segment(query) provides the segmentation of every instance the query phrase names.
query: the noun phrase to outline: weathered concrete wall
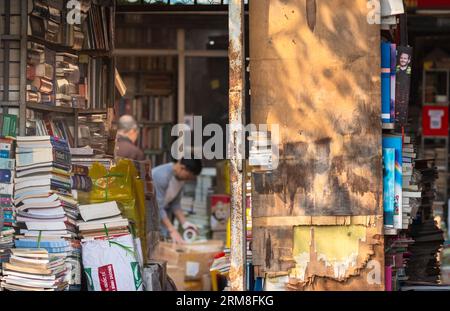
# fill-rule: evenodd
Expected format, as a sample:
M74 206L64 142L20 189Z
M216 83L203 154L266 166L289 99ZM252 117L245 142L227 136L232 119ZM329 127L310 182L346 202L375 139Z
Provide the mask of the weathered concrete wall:
M368 9L366 0L257 0L250 3L251 122L257 124L280 124L280 165L274 171L254 174L253 214L254 220L254 264L258 266L262 275L289 275L289 289L383 289L384 269L382 233L382 188L380 98L380 27L367 22ZM338 254L333 249L337 244L345 251ZM374 277L378 264L381 272ZM318 236L329 241L317 241ZM343 239L347 235L352 238Z

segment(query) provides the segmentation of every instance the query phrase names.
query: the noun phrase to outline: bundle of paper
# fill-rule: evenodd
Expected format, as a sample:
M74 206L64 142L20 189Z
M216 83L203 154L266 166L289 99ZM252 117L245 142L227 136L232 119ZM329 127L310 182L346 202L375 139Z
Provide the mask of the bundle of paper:
M12 253L8 263L3 263L3 275L1 285L5 290L16 291L55 291L64 290L67 286L66 275L68 268L64 258L54 255L43 249L27 249L11 249Z
M77 223L80 235L83 239L94 239L110 237L115 237L129 234L129 230L128 227L129 223L128 219L123 218L116 202L114 201L84 205L80 205L79 208L82 220Z

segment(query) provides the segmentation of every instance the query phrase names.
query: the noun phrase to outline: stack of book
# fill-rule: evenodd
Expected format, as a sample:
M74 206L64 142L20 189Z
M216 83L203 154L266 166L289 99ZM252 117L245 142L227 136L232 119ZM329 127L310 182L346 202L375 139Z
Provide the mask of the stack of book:
M62 12L64 5L64 1L54 1L32 0L28 3L28 8L31 13L29 15L29 34L55 44L60 43L60 37L62 17L61 11Z
M14 138L3 137L5 138L0 138L0 206L4 220L4 225L8 227L14 226L15 222L15 217L13 202L14 175L15 165L14 145L15 141Z
M14 246L14 235L15 231L14 228L8 227L3 227L0 231L0 267L3 262L8 262L11 251L11 247L12 249Z
M225 251L216 255L211 266L210 270L211 272L216 271L220 273L221 274L225 274L229 272L231 266L230 261L230 254L229 249L225 249Z
M385 242L386 246L385 257L385 277L386 291L395 291L399 290L400 284L401 281L405 281L409 278L406 274L406 267L410 254L407 248L415 241L409 237L405 234L392 237L387 237Z
M17 137L15 191L14 195L17 214L17 221L21 234L16 236L16 248L45 248L50 253L54 253L66 260L70 268L69 258L74 250L72 244L76 245L76 222L78 215L77 203L71 195L71 181L70 177L71 163L69 148L67 142L51 136L36 136L32 137ZM72 269L66 269L69 274Z
M212 194L213 180L216 175L216 168L203 168L202 173L198 176L196 181L192 213L187 215L186 219L197 226L199 232L198 239L205 239L209 238L211 230L210 221L211 216L210 209L210 195Z
M381 1L382 4L380 8L380 13L381 30L393 30L397 28L397 23L398 16L405 13L405 9L403 1L393 0L395 1ZM405 2L408 4L408 1Z
M67 286L66 274L67 268L64 259L47 251L46 249L36 248L29 249L25 248L12 249L12 254L8 263L3 263L3 276L1 280L1 287L7 290L14 291L56 291L64 290Z
M108 130L106 126L106 114L95 114L87 116L79 117L79 146L82 147L89 146L93 151L95 156L104 156L108 146Z
M418 208L422 194L418 182L417 173L414 174L414 163L416 156L416 150L415 146L411 141L411 137L406 135L404 137L404 142L402 150L402 223L402 229L408 229L409 226L414 218Z
M80 25L84 24L87 17L87 12L89 11L91 4L91 0L79 0L78 2L80 5L79 20L72 24L68 23L64 24L65 28L62 35L63 39L63 45L71 48L75 50L82 50L85 39L85 34L81 28Z
M0 138L0 263L7 260L10 252L10 248L13 247L13 236L15 232L14 228L16 225L16 216L13 197L15 163L14 154L14 138Z
M76 176L72 177L72 183L76 182L80 184L80 187L72 188L78 191L90 191L91 180L87 177L89 168L95 163L99 163L109 169L112 163L112 158L101 154L94 154L95 150L88 146L77 148L69 148L72 156L72 166L82 167L86 168L86 171L81 170L77 170Z
M438 259L438 254L444 241L443 236L443 232L437 227L434 218L422 219L425 213L411 226L411 233L414 243L410 246L409 250L411 254L406 270L409 277L409 281L415 281L426 282L436 284L439 282L440 274L440 269Z
M130 233L128 227L129 223L128 219L122 217L120 209L119 209L116 201L110 201L110 202L82 205L79 206L81 216L82 220L78 221L77 225L79 229L80 235L84 240L93 239L99 239L122 236Z
M55 71L54 68L54 59L55 53L42 45L32 42L28 42L27 75L27 86L26 101L31 103L54 104L54 98L53 94L54 88L53 83Z
M433 208L436 197L436 188L435 183L438 178L438 170L434 159L419 159L415 161L416 175L421 192L420 203L415 214L415 218L410 228L410 235L414 242L409 248L411 255L406 270L409 280L404 284L408 285L408 282L425 282L431 284L435 284L438 282L440 273L438 259L439 250L444 242L444 238L442 230L438 227L434 218Z
M86 108L86 99L79 94L78 84L80 81L80 70L78 64L78 56L70 53L56 53L56 98L55 102L56 106L83 108Z

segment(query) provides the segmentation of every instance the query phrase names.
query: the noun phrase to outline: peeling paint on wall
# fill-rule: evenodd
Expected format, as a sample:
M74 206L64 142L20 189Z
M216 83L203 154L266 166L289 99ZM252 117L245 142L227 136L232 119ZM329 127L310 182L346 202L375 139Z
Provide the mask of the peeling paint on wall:
M333 270L333 275L326 276L341 280L348 277L350 268L358 268L358 257L360 253L360 243L366 243L367 228L362 225L352 225L350 226L298 226L293 229L293 257L296 263L295 268L290 271L290 276L304 282L307 277L307 270L310 265L322 265L325 270Z

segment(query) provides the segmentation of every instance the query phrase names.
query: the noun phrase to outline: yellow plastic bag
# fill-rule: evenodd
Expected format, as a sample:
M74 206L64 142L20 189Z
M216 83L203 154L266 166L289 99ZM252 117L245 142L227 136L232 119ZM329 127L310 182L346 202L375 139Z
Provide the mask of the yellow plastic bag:
M108 171L104 166L98 163L94 163L89 172L93 185L88 199L90 204L111 201L116 201L122 213L123 217L133 221L137 225L141 222L137 204L138 193L136 191L136 186L135 182L137 177L137 172L133 163L129 160L124 160L122 159Z

